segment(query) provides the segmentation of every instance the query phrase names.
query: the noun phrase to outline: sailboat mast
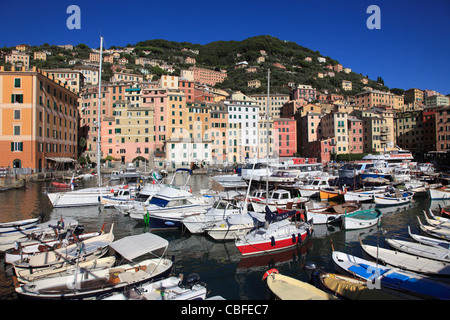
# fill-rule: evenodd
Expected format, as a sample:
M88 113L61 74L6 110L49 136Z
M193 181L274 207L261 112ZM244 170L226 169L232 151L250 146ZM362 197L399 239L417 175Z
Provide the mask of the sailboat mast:
M101 89L102 67L102 61L103 37L100 37L100 52L99 71L99 75L98 80L99 84L98 91L98 97L97 120L97 179L97 183L99 187L102 185L101 174L101 145L100 141L101 137Z
M266 205L268 205L269 193L269 120L270 100L269 96L270 88L270 67L268 70L268 76L267 93L266 114L266 163Z

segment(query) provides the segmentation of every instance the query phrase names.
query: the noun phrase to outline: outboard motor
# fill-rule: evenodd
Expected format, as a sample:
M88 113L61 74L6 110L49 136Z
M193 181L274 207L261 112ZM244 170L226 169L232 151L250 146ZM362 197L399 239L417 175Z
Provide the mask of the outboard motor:
M194 274L191 274L187 277L186 284L187 287L190 288L198 282L200 281L200 276L196 273L192 273Z
M79 235L83 233L85 229L83 225L77 225L74 230L73 233L78 236Z
M305 264L304 268L308 276L308 282L313 283L314 281L313 274L315 274L317 270L317 267L315 263L314 262L310 262L306 261Z

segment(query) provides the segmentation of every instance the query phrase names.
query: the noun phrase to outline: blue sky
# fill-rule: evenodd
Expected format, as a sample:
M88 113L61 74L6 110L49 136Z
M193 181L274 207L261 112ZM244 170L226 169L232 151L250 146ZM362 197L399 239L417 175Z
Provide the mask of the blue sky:
M98 47L100 33L105 37L105 46L134 44L140 41L151 39L162 39L204 44L221 40L240 40L259 35L270 35L283 40L289 40L333 58L354 71L375 79L380 75L388 87L431 89L450 95L450 0L419 0L308 0L279 1L221 0L193 0L189 1L171 0L100 1L72 0L11 1L1 0L0 5L2 16L0 23L0 45L9 47L24 43L33 45L50 44L75 44L84 43L91 47ZM81 30L71 30L66 27L66 22L70 15L65 12L70 5L78 5L81 11ZM378 5L381 11L381 29L369 30L365 24L370 15L365 12L370 5Z

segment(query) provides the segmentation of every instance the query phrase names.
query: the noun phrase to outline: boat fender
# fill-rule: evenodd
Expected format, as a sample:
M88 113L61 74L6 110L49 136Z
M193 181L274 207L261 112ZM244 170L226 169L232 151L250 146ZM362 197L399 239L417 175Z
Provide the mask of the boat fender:
M269 239L271 239L271 245L272 247L275 246L275 239L273 236Z
M266 279L269 275L273 273L278 274L279 274L278 270L275 268L273 268L265 272L265 274L263 276L263 281L266 280Z
M294 234L292 234L292 243L296 243L296 235Z

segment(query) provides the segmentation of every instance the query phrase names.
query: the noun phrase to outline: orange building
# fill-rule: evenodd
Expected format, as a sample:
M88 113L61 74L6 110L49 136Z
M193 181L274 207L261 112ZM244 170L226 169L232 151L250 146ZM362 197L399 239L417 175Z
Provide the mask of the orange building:
M27 71L21 71L21 68L12 68L12 71L5 71L3 65L0 69L0 151L2 155L0 159L0 167L21 168L29 168L35 172L39 172L45 168L56 168L63 163L73 161L77 154L77 138L78 114L77 110L78 96L60 81L52 79L44 72L35 68Z

